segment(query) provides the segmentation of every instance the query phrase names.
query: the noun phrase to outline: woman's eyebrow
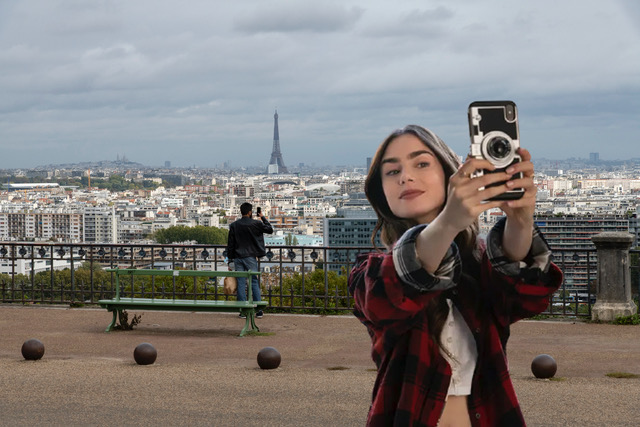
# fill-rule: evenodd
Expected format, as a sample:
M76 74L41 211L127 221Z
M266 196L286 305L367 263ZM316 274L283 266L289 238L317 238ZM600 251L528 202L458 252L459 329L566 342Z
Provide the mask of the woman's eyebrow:
M433 158L434 156L434 155L431 151L425 150L420 150L410 153L409 158L413 159L423 154L427 154L432 156Z
M435 157L433 153L427 150L419 150L417 151L411 152L408 156L408 158L412 159L417 157L423 154L427 154L433 156L431 157ZM398 163L399 159L396 157L392 157L384 159L383 159L381 163L383 164L390 163Z

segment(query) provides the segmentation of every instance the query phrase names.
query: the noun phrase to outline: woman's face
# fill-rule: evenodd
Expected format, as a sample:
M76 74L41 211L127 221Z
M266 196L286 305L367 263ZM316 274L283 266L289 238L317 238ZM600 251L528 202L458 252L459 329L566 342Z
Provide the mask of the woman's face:
M446 195L444 170L432 150L413 134L403 134L392 141L388 146L382 158L381 171L382 188L390 208L395 216L405 219L412 219L420 223L427 223L433 221L443 207Z

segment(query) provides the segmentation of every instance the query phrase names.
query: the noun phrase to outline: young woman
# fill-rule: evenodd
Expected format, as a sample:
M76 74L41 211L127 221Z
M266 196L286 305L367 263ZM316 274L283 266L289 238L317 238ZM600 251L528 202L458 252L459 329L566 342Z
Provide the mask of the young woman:
M534 169L528 150L519 149L522 161L502 172L490 173L471 179L472 172L480 169L495 170L488 160L470 159L461 165L456 155L432 131L411 124L391 134L378 148L365 184L365 192L378 217L377 228L388 251L360 256L349 277L349 288L355 299L355 314L367 328L372 340L372 357L378 369L368 421L371 426L516 426L525 424L509 375L505 349L511 323L543 311L562 280L561 272L550 260L550 250L533 223L536 188L533 182ZM495 225L484 241L477 239L477 218L482 211L500 207L507 216ZM486 201L510 188L524 188L524 197L512 201ZM508 180L520 171L523 178Z

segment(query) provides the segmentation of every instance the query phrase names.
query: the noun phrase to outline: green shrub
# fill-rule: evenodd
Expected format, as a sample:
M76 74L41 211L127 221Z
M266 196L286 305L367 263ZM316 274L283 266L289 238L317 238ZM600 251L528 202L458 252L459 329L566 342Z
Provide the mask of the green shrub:
M635 315L625 316L621 316L617 317L614 321L615 324L622 325L636 325L640 324L640 314L633 314Z

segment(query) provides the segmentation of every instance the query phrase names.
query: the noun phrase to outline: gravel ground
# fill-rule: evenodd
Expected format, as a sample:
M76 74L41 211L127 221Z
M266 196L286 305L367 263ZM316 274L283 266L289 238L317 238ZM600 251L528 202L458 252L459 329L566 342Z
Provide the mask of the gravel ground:
M370 340L364 328L353 316L315 316L267 314L257 321L262 333L241 338L237 336L244 322L234 314L143 312L141 323L134 330L103 333L112 316L105 310L0 305L0 425L170 425L265 426L363 426L376 373L369 356ZM613 371L640 374L640 327L567 322L524 321L513 326L508 351L512 378L529 426L635 426L640 424L640 379L616 379L605 376ZM559 364L554 380L535 380L530 371L531 360L540 353L551 354ZM277 347L282 356L281 366L274 370L260 370L256 361L257 351L267 346ZM133 350L141 342L149 342L158 350L158 357L154 365L138 366L133 359ZM38 338L45 344L45 355L40 361L25 361L20 352L22 343L29 338Z

